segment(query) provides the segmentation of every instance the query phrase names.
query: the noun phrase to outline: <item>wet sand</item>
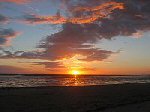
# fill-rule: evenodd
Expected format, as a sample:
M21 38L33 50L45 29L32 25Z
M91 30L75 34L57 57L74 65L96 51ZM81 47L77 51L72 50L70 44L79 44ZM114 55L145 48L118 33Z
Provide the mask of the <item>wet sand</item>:
M28 88L0 88L0 112L150 112L150 84L123 84L119 85L114 85L100 86L78 87L48 87Z

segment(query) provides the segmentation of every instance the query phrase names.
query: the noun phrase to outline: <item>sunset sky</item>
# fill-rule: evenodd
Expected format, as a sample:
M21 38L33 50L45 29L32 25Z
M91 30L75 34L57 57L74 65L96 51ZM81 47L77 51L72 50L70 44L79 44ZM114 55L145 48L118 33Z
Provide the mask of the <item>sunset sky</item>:
M0 0L0 73L24 74L70 74L74 71L78 71L82 74L117 74L121 75L128 74L150 74L150 4L150 0Z

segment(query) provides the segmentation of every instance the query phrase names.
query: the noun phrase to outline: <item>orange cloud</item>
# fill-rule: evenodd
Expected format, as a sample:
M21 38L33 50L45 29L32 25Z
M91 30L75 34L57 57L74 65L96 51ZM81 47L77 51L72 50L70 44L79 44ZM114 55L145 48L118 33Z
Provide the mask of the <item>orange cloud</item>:
M92 7L76 7L71 11L73 14L76 13L80 13L81 15L82 16L78 18L74 17L76 18L72 18L71 17L70 22L75 23L82 24L87 23L91 23L99 19L107 17L108 15L112 13L113 10L118 9L124 9L124 7L123 3L112 2L108 2L106 3L105 3L101 5L94 7L90 8ZM83 14L86 13L86 15Z
M29 23L30 24L59 24L66 23L66 19L63 17L58 15L54 16L47 16L33 15L26 15L25 18L25 22Z
M73 8L71 12L74 16L74 14L80 13L80 16L79 17L73 16L68 18L66 17L61 16L60 13L61 12L56 12L58 13L54 16L46 16L32 15L28 15L25 17L25 21L29 22L27 23L36 24L48 24L46 23L55 24L61 24L66 23L70 22L68 23L78 24L82 24L91 23L99 19L105 18L106 17L111 14L113 10L118 9L124 9L124 7L123 3L112 2L109 2L105 3L95 7L77 7Z
M123 3L111 2L105 2L107 3L103 3L102 5L97 6L90 8L92 7L83 7L79 6L72 10L72 12L83 11L89 11L89 12L101 10L105 8L107 8L111 7L111 6L115 8L115 7L120 9L124 9Z

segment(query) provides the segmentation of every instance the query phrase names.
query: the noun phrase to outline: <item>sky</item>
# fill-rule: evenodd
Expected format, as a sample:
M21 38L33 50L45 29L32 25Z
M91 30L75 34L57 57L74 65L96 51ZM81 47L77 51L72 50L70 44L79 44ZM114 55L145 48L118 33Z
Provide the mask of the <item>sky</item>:
M71 74L75 71L77 71L81 74L104 74L108 75L112 74L123 75L127 75L150 74L150 18L150 0L0 0L0 74Z

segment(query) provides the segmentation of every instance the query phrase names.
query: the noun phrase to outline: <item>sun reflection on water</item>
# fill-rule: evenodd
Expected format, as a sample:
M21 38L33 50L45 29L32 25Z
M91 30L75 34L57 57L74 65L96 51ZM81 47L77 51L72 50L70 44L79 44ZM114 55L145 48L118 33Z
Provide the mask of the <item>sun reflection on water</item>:
M66 79L65 81L64 79L63 85L66 86L81 86L80 80L78 76L76 75L72 76L71 77Z
M0 76L0 87L33 87L50 86L84 86L101 85L117 84L132 83L150 83L150 77L148 76L114 76L90 76L76 75L58 76L31 76L17 75L13 75L15 76L9 75L11 76Z
M75 82L74 80L74 85L76 86L80 85L79 84L78 76L76 74L74 77Z

